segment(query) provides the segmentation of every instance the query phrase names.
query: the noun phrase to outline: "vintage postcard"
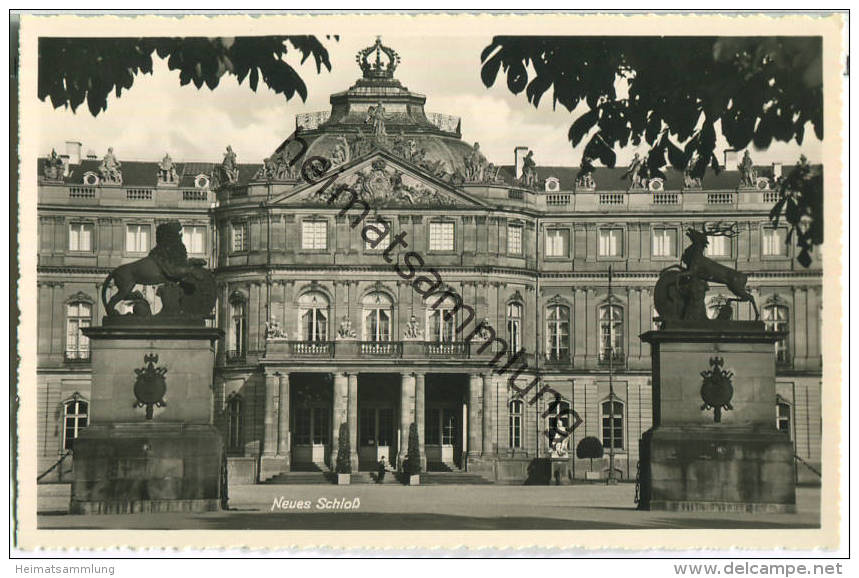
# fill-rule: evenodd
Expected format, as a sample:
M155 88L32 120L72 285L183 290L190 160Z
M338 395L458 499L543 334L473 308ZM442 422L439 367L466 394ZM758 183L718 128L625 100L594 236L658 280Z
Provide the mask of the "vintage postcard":
M621 548L629 551L834 549L845 539L846 397L844 292L846 16L842 14L341 14L319 15L22 15L19 42L19 400L13 485L15 548L193 548L200 549Z

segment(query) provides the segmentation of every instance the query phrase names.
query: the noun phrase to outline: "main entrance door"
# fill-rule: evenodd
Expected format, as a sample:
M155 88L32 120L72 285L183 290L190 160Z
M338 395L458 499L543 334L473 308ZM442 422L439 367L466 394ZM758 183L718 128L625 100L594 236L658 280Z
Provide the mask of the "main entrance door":
M425 450L428 470L448 470L462 468L463 434L465 430L464 401L467 388L467 376L460 374L426 374Z
M357 430L358 434L357 447L359 470L374 472L383 456L388 464L395 466L397 457L399 429L399 415L398 411L401 380L400 374L370 373L360 373L358 377L358 419Z
M359 469L374 469L375 465L384 457L387 463L391 465L391 448L394 438L394 407L362 407L359 413Z
M458 420L459 408L455 407L432 407L427 410L426 422L426 450L428 463L441 463L449 466L455 464L455 448L457 444Z

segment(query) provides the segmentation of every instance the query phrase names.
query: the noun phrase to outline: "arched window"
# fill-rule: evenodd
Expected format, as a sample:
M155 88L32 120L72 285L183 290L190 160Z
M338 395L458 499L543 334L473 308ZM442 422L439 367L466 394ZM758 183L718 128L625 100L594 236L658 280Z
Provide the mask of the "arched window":
M616 399L604 401L601 405L603 446L607 449L611 447L612 440L614 443L614 449L624 449L623 427L624 413L624 403Z
M522 448L522 418L524 405L523 400L512 400L508 405L509 417L509 425L508 448Z
M565 360L569 358L569 308L564 305L550 305L547 310L547 357L551 360Z
M65 354L65 358L71 360L86 360L90 358L89 339L82 333L81 329L91 326L92 314L92 307L89 303L77 301L67 304L67 334Z
M73 449L74 441L78 436L82 428L86 427L88 422L88 402L82 398L79 393L75 392L71 398L63 403L62 449L68 451Z
M623 338L623 328L624 324L623 313L623 308L618 305L613 305L606 304L599 307L600 340L599 347L599 360L601 363L620 362L624 361Z
M233 395L227 401L226 407L227 425L227 447L231 450L237 450L241 448L243 440L242 436L243 432L242 400L240 395Z
M523 305L516 302L512 302L507 305L507 329L509 344L511 353L515 353L521 349L522 339L521 333L522 329Z
M390 297L381 291L378 291L367 294L362 300L363 312L363 341L384 342L390 341L391 337L391 327L393 315L393 306Z
M457 305L451 297L447 296L444 300L439 303L437 307L433 306L427 309L427 341L438 342L452 342L456 341L456 309Z
M781 396L777 396L776 413L776 425L778 430L791 436L791 405L785 400Z
M763 307L762 312L762 320L764 321L766 330L776 332L788 332L789 315L788 306L776 303L772 303ZM786 337L775 342L775 347L776 361L779 363L785 363L789 360L787 340Z
M303 294L299 299L299 322L301 329L302 340L314 342L319 341L328 341L329 302L326 296L317 290Z
M246 303L242 295L235 295L230 302L230 321L228 351L228 358L240 359L246 354L247 336L246 326L247 314Z

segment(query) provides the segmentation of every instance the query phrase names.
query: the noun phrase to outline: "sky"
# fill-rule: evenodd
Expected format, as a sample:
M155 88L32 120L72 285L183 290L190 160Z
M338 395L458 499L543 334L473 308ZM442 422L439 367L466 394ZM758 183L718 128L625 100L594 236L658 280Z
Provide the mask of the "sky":
M120 160L159 160L168 152L175 161L220 162L227 145L232 145L240 163L259 163L293 132L295 114L330 110L329 95L349 88L361 74L354 55L376 40L371 34L323 40L329 52L332 70L317 73L312 57L302 66L298 54L290 52L286 59L298 70L309 90L306 103L296 96L288 101L267 88L261 81L256 93L232 76L224 76L216 90L179 85L179 73L168 69L165 62L154 56L154 74L137 76L131 89L118 98L111 93L106 111L93 118L84 103L74 114L70 109L54 109L49 102L40 102L39 154L46 155L54 148L63 153L65 140L82 141L84 154L92 150L100 159L111 145ZM526 146L533 150L538 166L579 165L583 144L573 150L567 138L568 129L580 110L574 115L561 106L553 111L550 93L536 109L523 94L511 95L502 76L492 88L485 88L480 78L480 55L492 37L478 33L470 37L383 36L383 43L395 49L403 60L394 75L412 91L427 95L426 111L460 116L462 120L462 137L467 143L478 142L490 162L513 165L513 147ZM794 143L775 143L764 151L751 151L756 164L794 163L802 152L813 162L821 162L820 142L810 137L800 147ZM618 149L618 165L627 165L635 152L646 153L646 147ZM810 126L805 135L813 135Z

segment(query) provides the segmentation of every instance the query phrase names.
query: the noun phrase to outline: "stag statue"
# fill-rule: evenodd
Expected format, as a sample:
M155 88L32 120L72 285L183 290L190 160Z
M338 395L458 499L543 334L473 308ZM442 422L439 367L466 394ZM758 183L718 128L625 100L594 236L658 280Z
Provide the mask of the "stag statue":
M700 231L690 227L685 231L692 244L683 251L680 264L669 267L662 271L655 287L654 296L655 305L661 319L706 320L707 316L704 301L709 282L724 284L736 297L728 302L750 302L754 310L756 321L760 316L757 305L747 286L748 276L744 273L717 263L704 255L710 236L725 236L733 238L739 235L735 225L727 226L717 223Z

